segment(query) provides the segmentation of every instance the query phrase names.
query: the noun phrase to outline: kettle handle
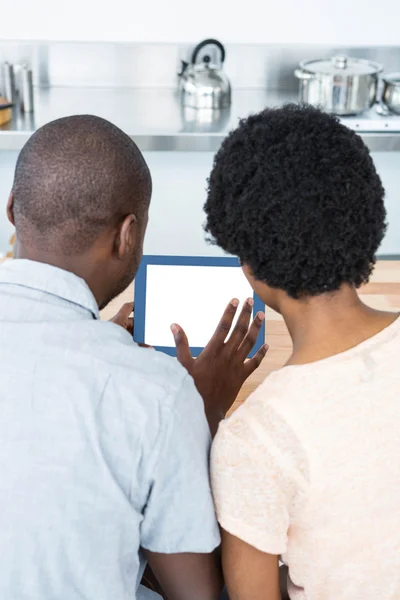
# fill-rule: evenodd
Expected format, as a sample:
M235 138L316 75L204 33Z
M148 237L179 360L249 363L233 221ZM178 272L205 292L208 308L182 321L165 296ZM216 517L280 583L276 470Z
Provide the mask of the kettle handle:
M191 63L195 65L197 57L201 49L208 45L212 45L217 46L220 51L221 55L221 62L224 63L226 54L224 46L218 40L214 39L206 39L197 45L194 49L192 55Z

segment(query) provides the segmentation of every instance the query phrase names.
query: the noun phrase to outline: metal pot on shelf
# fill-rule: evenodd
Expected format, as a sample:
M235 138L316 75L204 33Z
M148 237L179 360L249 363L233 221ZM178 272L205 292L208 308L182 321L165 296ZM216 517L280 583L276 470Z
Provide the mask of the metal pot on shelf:
M300 101L319 107L329 113L342 116L359 114L371 108L376 103L379 75L383 69L382 65L371 61L341 56L336 56L332 58L308 61L303 61L295 71L295 75L300 81Z
M387 74L382 80L383 84L381 103L391 112L400 115L400 73Z
M212 39L206 39L195 47L193 51L190 63L182 61L182 69L179 75L179 88L182 106L193 109L199 109L220 110L229 107L231 102L231 88L229 80L223 70L223 65L225 58L225 48L218 40ZM204 54L199 61L200 52L208 46L219 51L219 60L213 63L210 54Z

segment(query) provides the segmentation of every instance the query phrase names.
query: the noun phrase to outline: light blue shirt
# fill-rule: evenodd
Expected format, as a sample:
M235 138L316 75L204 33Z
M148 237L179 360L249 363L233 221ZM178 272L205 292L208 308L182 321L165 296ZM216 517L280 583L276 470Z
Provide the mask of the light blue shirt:
M0 271L0 600L122 600L135 598L144 563L140 558L140 547L159 553L210 552L219 544L219 534L214 512L208 474L209 432L202 401L191 378L176 360L156 351L139 348L120 326L101 321L94 297L85 282L72 274L48 265L24 260L4 262Z

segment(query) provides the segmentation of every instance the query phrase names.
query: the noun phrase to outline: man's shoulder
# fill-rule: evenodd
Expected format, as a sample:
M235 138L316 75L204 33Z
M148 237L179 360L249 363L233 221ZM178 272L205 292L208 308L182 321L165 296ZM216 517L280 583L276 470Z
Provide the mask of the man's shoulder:
M85 338L85 346L93 358L107 373L113 385L122 389L128 388L131 394L139 395L146 394L150 400L162 397L164 402L168 402L168 397L172 401L182 386L183 381L188 375L186 371L175 358L149 348L143 348L134 343L130 334L121 327L111 323L98 321L89 326Z
M102 399L98 411L98 418L108 423L116 420L124 423L124 431L140 435L146 448L158 445L163 436L178 428L182 436L187 432L198 436L200 446L209 444L209 432L204 413L204 405L192 379L188 373L176 359L163 353L150 348L143 348L134 343L131 336L119 326L109 323L99 323L92 329L101 333L99 337L103 343L95 348L89 340L89 344L94 360L107 375Z

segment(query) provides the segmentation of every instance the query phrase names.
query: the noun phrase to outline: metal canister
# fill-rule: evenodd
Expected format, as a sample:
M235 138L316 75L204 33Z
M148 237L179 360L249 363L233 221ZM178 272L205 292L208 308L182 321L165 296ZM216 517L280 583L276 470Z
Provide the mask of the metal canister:
M16 99L16 93L15 80L14 69L13 65L5 61L2 66L2 70L4 89L4 95L9 102L15 103Z
M33 89L33 82L32 71L27 65L23 65L21 71L21 84L20 88L21 104L21 111L25 113L29 113L33 112L34 108Z

